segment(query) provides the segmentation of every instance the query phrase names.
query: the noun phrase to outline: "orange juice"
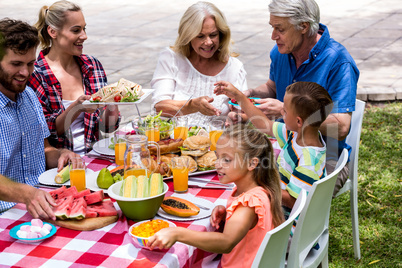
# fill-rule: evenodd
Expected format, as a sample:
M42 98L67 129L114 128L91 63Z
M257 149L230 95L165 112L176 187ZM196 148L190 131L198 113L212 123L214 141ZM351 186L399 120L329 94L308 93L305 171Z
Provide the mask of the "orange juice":
M145 135L148 137L148 141L152 141L157 142L160 140L160 133L159 129L154 128L152 129L148 129L145 131Z
M70 170L70 182L71 186L75 186L77 189L77 191L81 191L86 189L85 170L86 169L73 169L75 170Z
M177 192L186 192L188 189L188 175L189 171L188 168L184 167L179 167L181 168L174 168L172 169L173 177L174 191Z
M210 139L211 143L210 150L212 151L216 150L216 145L219 138L222 135L223 131L224 130L213 130L209 132Z
M185 126L179 126L174 128L174 139L178 139L180 138L184 140L188 137L188 128Z
M115 144L115 163L118 165L124 165L124 156L126 148L126 143L119 143Z
M127 169L129 170L125 170L124 174L124 178L126 178L131 175L133 175L137 177L141 175L143 175L147 176L147 170L145 169Z

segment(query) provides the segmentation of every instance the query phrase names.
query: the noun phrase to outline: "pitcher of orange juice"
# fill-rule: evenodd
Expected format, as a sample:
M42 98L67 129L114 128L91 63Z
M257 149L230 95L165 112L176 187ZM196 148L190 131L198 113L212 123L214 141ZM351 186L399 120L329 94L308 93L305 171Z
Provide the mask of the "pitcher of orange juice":
M126 150L124 160L124 178L125 178L131 175L137 176L142 175L149 176L156 168L160 160L160 151L159 146L156 142L148 141L147 136L143 135L131 135L126 137ZM153 159L147 146L153 147L152 146L156 147L156 160Z

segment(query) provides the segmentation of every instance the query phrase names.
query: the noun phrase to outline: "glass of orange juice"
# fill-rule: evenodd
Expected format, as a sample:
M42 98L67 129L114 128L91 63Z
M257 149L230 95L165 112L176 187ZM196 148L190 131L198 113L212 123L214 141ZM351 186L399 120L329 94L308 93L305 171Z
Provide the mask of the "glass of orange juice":
M172 158L171 163L172 167L173 179L174 191L178 193L182 193L187 192L188 188L188 184L189 164L189 159L184 157L174 157L176 158Z
M209 126L209 135L211 143L210 150L212 151L216 150L216 145L218 140L222 134L224 129L225 121L225 119L221 118L216 118L212 120L211 119Z
M118 130L114 132L114 143L115 159L115 163L118 165L124 165L124 155L126 150L126 146L125 133Z
M85 167L85 161L80 157L74 157L69 160L69 165L70 181L70 185L76 187L77 191L81 191L86 189Z
M147 125L145 129L145 136L147 136L149 142L150 141L156 142L160 141L160 134L159 125L154 123L154 124Z
M174 126L174 139L181 139L185 140L188 136L188 117L183 116L181 117L177 117L173 118Z

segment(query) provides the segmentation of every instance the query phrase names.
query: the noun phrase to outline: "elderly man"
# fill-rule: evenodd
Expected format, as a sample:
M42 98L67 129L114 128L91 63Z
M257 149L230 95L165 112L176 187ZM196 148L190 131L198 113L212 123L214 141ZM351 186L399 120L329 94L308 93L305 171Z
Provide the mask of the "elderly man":
M37 184L39 175L44 172L46 167L52 168L57 166L59 170L73 157L80 157L69 150L59 150L51 146L46 138L50 135L40 104L33 90L25 86L33 70L37 46L39 42L37 30L24 22L10 19L1 19L0 24L0 199L5 201L0 201L0 213L14 206L16 202L25 203L30 214L34 217L48 218L55 219L51 206L56 205L48 193L31 186Z
M262 104L258 106L268 117L277 118L281 116L281 111L283 107L283 99L287 86L295 82L302 81L316 82L325 88L329 93L335 105L330 115L321 126L320 130L327 142L327 173L330 174L334 169L337 160L343 148L352 149L344 142L350 128L351 113L355 108L356 93L359 71L354 61L346 49L340 44L331 38L327 27L320 23L320 12L317 3L313 0L272 0L269 5L270 17L270 24L273 29L271 38L277 43L270 52L271 61L269 78L266 83L244 93L248 96L266 98L255 101ZM341 188L348 176L348 170L347 165L339 177L333 195ZM230 117L235 118L235 114L231 113Z

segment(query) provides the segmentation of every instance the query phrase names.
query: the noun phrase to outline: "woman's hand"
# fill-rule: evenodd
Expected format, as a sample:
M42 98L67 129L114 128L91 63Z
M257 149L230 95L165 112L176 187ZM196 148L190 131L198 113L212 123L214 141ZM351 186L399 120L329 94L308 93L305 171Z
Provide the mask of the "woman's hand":
M73 102L72 106L77 107L75 108L79 110L82 112L93 113L99 108L99 104L94 103L93 105L89 105L83 106L82 103L87 100L91 100L91 96L89 95L81 95L77 100Z
M148 247L152 250L155 248L164 249L168 249L174 245L174 244L177 240L177 232L179 227L171 227L167 228L164 228L159 231L149 238L147 245L147 247Z
M220 205L216 206L212 211L210 221L211 225L217 229L219 229L220 225L220 223L224 221L226 217L226 209L224 206Z
M200 96L202 97L195 98L191 100L191 104L189 104L193 107L194 111L197 111L207 116L212 116L214 115L219 116L221 113L221 111L213 106L211 103L215 100L214 99L208 96Z

